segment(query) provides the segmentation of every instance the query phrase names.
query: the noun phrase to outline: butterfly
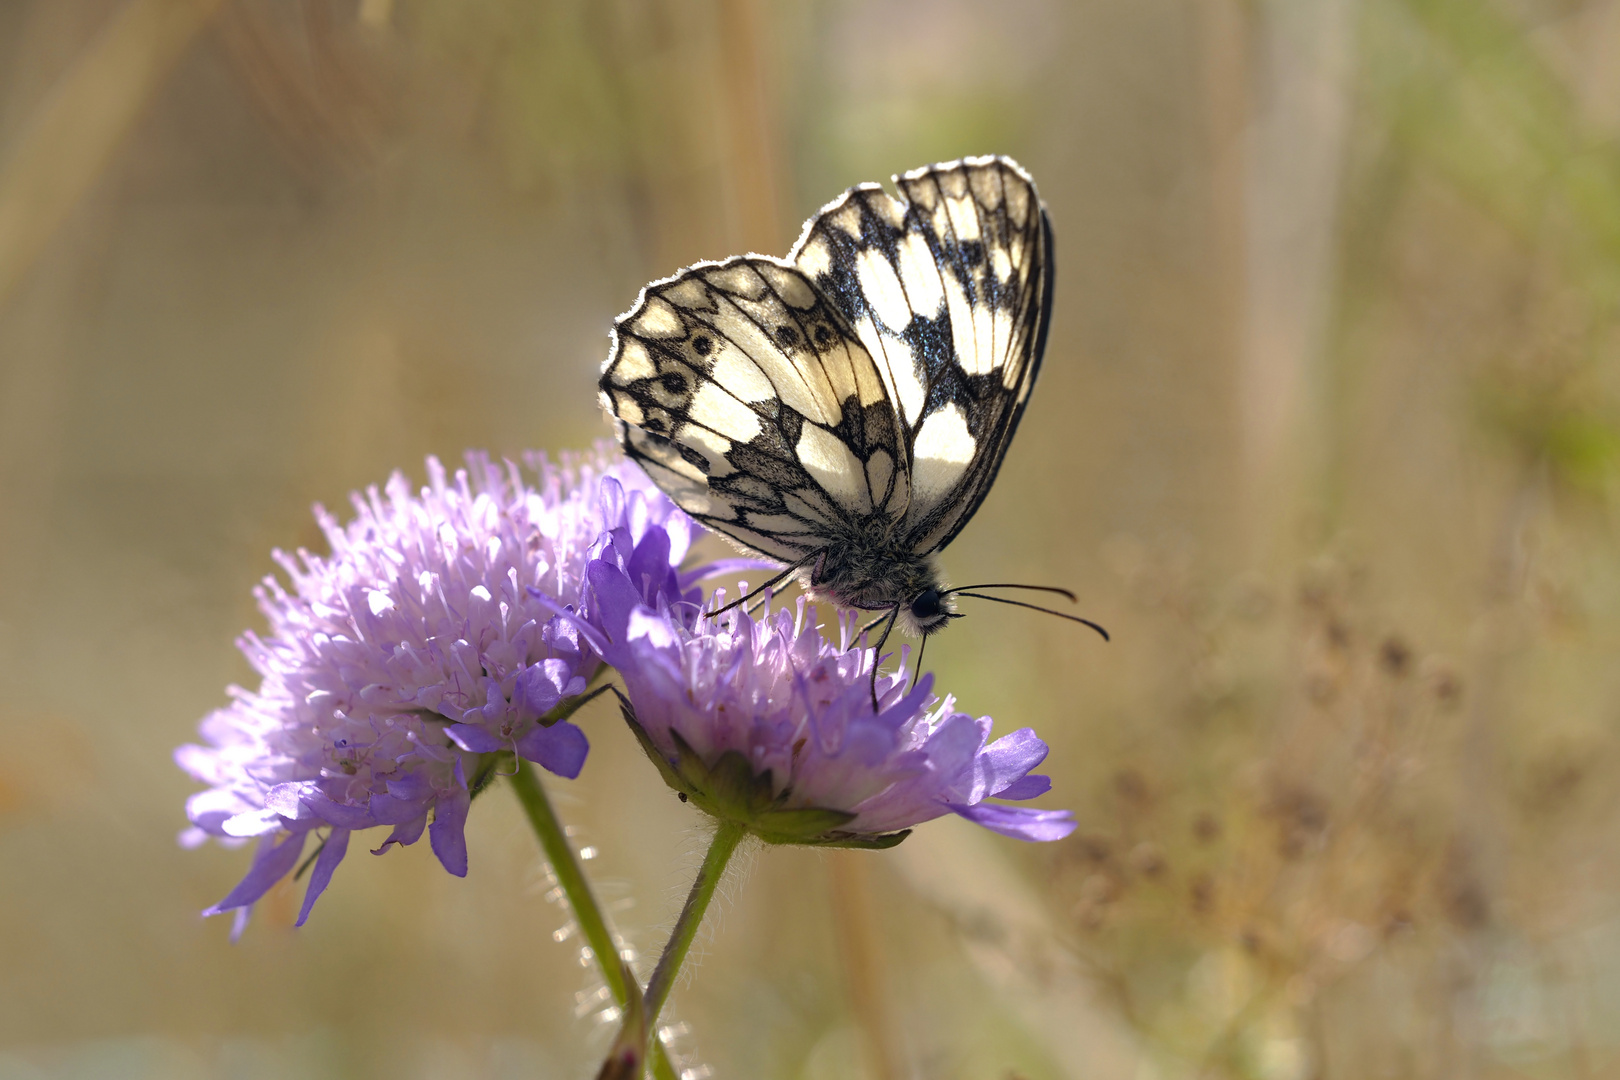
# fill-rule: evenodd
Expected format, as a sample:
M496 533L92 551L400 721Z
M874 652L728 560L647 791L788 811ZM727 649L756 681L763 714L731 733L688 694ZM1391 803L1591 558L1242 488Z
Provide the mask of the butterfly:
M696 264L645 287L632 308L616 320L599 393L626 453L688 514L746 551L787 565L765 588L796 574L812 596L857 609L887 612L884 639L894 625L923 638L954 620L957 595L1031 606L970 591L987 588L1033 588L1073 595L1052 587L991 585L946 589L935 557L966 525L989 492L1033 389L1047 341L1053 284L1052 228L1030 174L1008 157L990 156L934 164L892 178L900 199L873 182L854 186L811 217L786 259L752 254Z

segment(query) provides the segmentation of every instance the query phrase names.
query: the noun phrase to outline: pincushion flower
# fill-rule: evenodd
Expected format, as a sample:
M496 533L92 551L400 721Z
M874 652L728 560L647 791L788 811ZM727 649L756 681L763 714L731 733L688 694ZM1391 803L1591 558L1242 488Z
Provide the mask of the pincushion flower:
M312 829L327 828L297 922L302 925L346 851L352 830L391 826L377 853L417 841L425 830L444 869L461 877L468 871L464 827L470 799L469 780L488 773L497 751L510 751L569 779L579 774L589 747L584 733L566 719L601 660L570 621L556 612L579 610L587 564L656 530L663 575L678 594L674 568L687 551L691 522L607 444L555 465L540 454L526 458L529 472L473 452L453 476L429 457L427 486L414 493L402 474L352 499L355 516L346 526L317 506L331 555L274 553L291 587L269 576L255 593L270 627L265 637L248 632L237 643L262 678L258 689L230 688L232 702L201 722L204 745L184 745L175 754L181 768L210 787L188 800L186 843L259 841L252 866L240 883L205 915L237 909L238 934L253 903L298 864Z
M952 812L1011 838L1057 840L1076 828L1071 813L992 803L990 799L1026 800L1049 791L1050 779L1030 772L1046 757L1047 747L1029 727L990 741L992 721L956 711L952 697L933 698L931 675L907 691L905 670L878 679L878 710L871 705L872 649L851 648L854 623L844 618L837 643L824 638L805 603L755 619L739 609L717 617L706 615L612 551L587 567L587 615L581 635L621 674L628 721L668 785L718 819L737 823L767 842L882 848L899 842L914 825ZM654 528L641 540L650 566L660 545Z

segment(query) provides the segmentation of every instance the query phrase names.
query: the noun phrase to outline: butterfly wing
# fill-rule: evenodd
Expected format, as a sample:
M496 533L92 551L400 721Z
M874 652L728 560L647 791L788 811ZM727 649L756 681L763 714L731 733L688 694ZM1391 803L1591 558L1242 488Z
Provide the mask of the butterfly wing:
M965 525L989 491L1033 387L1046 343L1053 275L1051 229L1032 180L1013 160L1004 157L984 157L934 165L894 178L904 202L872 183L854 187L811 219L790 257L834 307L874 361L895 411L912 490L900 524L903 548L921 554L940 550Z
M600 381L603 404L615 417L625 451L691 516L755 553L791 563L860 535L862 523L877 514L897 518L907 507L906 453L895 411L871 356L845 320L798 269L783 260L748 256L697 265L645 287L635 307L616 321L612 348Z

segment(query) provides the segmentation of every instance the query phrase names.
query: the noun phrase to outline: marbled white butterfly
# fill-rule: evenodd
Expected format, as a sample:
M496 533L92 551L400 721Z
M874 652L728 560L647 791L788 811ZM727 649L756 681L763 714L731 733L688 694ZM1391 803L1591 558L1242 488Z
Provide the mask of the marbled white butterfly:
M897 620L909 632L926 636L957 616L952 597L979 593L945 589L934 557L969 521L991 487L1035 382L1047 337L1053 280L1052 229L1031 177L1012 159L997 155L936 164L894 178L901 200L871 182L853 187L810 219L786 260L752 254L698 264L645 286L632 310L617 318L599 389L625 450L687 513L744 549L788 565L768 586L796 573L810 592L847 607L889 612L884 637Z

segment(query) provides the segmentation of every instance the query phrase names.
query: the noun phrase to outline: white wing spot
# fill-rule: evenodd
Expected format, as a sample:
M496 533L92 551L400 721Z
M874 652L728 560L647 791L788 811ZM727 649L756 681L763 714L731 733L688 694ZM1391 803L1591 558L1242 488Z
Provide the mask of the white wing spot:
M979 240L981 236L977 208L970 198L947 198L946 206L955 238L962 243Z
M967 374L984 374L993 371L999 360L989 348L980 348L974 330L972 308L954 272L944 275L946 305L951 324L954 351L960 365Z
M871 355L859 341L845 339L846 354L854 370L858 400L863 407L872 405L886 399L886 392Z
M714 304L707 290L700 280L689 278L662 288L662 296L675 304L685 308L694 309L713 310Z
M974 195L978 202L988 210L993 211L1001 205L1001 185L999 171L991 167L974 168L970 175L970 182Z
M795 265L806 275L812 278L829 273L831 268L831 252L825 237L817 236L800 252L795 261Z
M853 238L859 238L861 229L859 208L852 204L846 204L844 207L826 216L823 221L830 226L837 228Z
M1023 229L1026 225L1029 215L1029 202L1030 190L1020 177L1018 182L1008 184L1006 190L1006 203L1009 217L1018 229Z
M974 457L977 445L967 426L965 417L957 404L951 403L931 414L923 423L914 444L914 460L912 480L918 506L927 509L938 503L959 481Z
M909 305L913 312L932 318L937 318L944 303L942 276L924 237L915 231L906 234L898 246L900 277Z
M725 342L721 350L713 358L711 377L725 390L743 402L751 403L764 401L776 396L773 385L760 368L747 354L730 342Z
M636 380L655 377L657 372L643 343L632 337L620 338L620 349L619 356L612 369L613 380L617 385L624 386Z
M666 301L658 296L648 296L643 312L632 324L634 331L643 336L657 338L669 338L685 336L685 326L677 311Z
M645 418L644 412L638 403L628 395L616 395L614 402L614 408L617 415L627 423L638 426L643 425Z
M749 442L759 434L762 428L759 416L715 383L704 382L693 399L688 414L691 421L709 428L737 442Z
M846 444L831 433L814 424L805 424L795 451L800 463L830 495L845 507L858 513L870 512L872 508L862 465Z
M895 271L885 255L878 249L868 248L861 251L857 259L857 271L861 290L867 302L877 313L888 328L898 331L905 329L911 321L912 312Z
M938 191L937 186L928 175L928 169L914 170L896 178L896 185L902 192L912 206L926 212L931 212L936 208L938 201Z
M1013 274L1013 267L1007 248L997 245L991 251L992 266L997 279L1005 285L1010 285Z
M906 423L914 423L920 415L926 396L926 389L918 374L915 359L910 346L903 340L890 336L885 336L884 347L889 369L894 381L894 389Z

